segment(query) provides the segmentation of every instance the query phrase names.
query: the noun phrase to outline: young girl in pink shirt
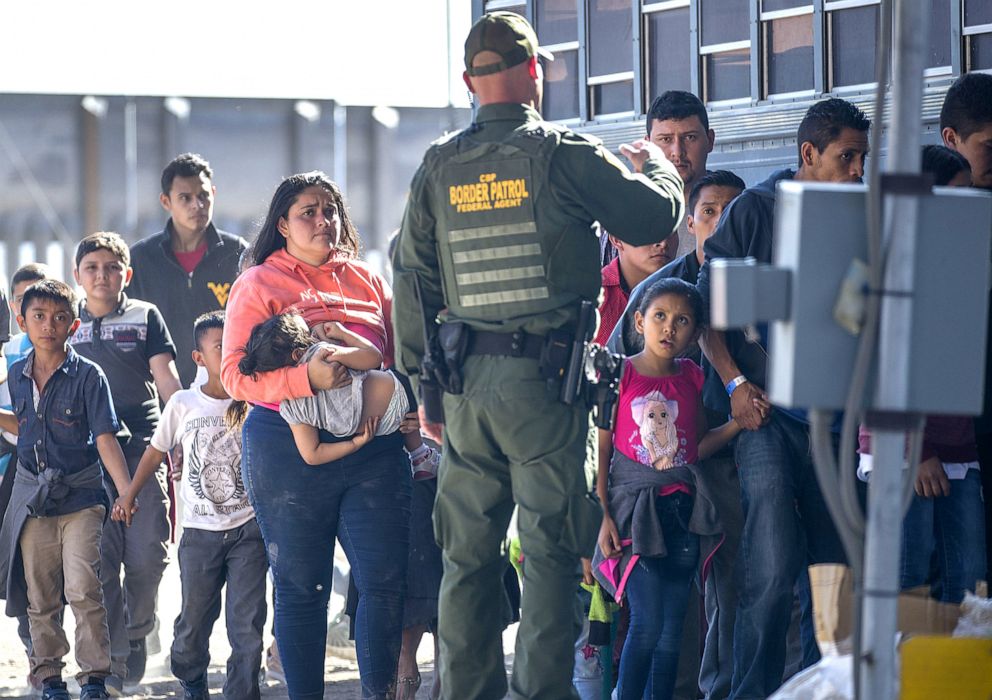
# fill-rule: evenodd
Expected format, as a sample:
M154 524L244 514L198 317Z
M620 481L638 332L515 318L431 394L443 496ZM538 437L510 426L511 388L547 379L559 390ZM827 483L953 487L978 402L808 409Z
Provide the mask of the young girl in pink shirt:
M648 697L658 700L672 698L686 603L700 556L700 535L718 536L719 526L710 501L697 487L694 467L733 438L741 429L733 420L707 433L701 398L703 371L692 360L680 357L698 336L703 312L702 299L694 286L675 278L659 281L646 292L635 316L636 331L644 337L644 350L625 361L613 431L600 430L600 453L597 489L604 512L594 567L596 576L617 599L625 598L630 607L630 626L619 667L618 696L621 700Z

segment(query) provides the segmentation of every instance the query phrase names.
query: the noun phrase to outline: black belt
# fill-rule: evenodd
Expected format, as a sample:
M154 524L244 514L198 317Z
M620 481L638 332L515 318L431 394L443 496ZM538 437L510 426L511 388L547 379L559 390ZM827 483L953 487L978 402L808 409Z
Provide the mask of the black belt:
M532 359L540 359L545 341L545 337L527 333L520 331L512 333L501 333L473 330L470 336L467 349L467 355L493 355L519 357L524 357Z

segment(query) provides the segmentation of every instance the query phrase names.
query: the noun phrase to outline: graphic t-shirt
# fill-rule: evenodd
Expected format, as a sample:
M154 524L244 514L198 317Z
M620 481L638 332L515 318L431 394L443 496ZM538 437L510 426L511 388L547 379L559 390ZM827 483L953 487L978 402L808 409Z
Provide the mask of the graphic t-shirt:
M155 355L166 354L175 359L176 349L162 316L154 305L122 295L121 301L115 310L98 319L90 314L84 300L80 309L80 325L69 341L80 355L93 361L101 367L109 380L115 408L119 419L133 436L147 436L153 432L159 418L159 396L149 362Z
M176 392L165 406L159 423L151 439L151 446L165 453L181 442L184 460L181 484L179 491L184 504L183 527L215 531L231 530L255 517L241 477L241 454L240 431L228 429L223 417L232 399L217 399L209 397L197 387Z
M692 464L698 462L697 410L704 377L701 368L690 359L681 358L676 361L679 371L675 376L651 377L639 374L630 360L626 361L620 387L617 418L613 442L614 447L630 459L660 470Z

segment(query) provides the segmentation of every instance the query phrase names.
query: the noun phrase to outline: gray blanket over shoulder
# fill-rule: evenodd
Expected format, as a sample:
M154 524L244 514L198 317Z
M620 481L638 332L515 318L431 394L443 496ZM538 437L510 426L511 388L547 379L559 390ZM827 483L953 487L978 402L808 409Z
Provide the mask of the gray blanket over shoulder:
M611 462L608 507L622 540L632 540L624 549L620 565L613 570L621 573L627 570L632 556L662 557L667 554L662 526L656 510L656 500L659 489L680 482L688 485L694 494L693 508L688 525L689 531L701 537L701 563L705 564L722 539L723 529L705 478L701 478L698 466L690 465L659 471L628 458L618 450L614 450ZM597 544L593 562L593 572L605 590L615 597L619 577L607 575L602 565L606 560Z
M47 499L60 500L72 489L103 489L102 468L97 462L84 470L68 475L57 469L44 469L37 476L18 464L7 468L16 468L15 479L10 501L0 528L0 595L6 599L6 615L11 616L24 615L27 609L26 585L19 545L20 534L28 517L42 513Z

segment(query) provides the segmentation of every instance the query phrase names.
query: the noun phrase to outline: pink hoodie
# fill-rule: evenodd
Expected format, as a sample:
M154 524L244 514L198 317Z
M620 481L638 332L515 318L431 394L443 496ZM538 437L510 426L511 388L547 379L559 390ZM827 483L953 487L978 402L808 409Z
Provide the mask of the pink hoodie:
M287 311L294 311L302 315L310 327L327 320L359 325L358 331L381 349L387 366L393 362L393 336L391 322L392 291L387 283L363 262L343 256L335 256L317 268L292 256L283 248L271 254L263 264L249 268L234 281L226 308L221 379L229 394L235 399L275 404L284 399L313 396L305 366L293 366L261 374L255 379L242 375L236 366L244 354L243 349L254 326L274 315Z

